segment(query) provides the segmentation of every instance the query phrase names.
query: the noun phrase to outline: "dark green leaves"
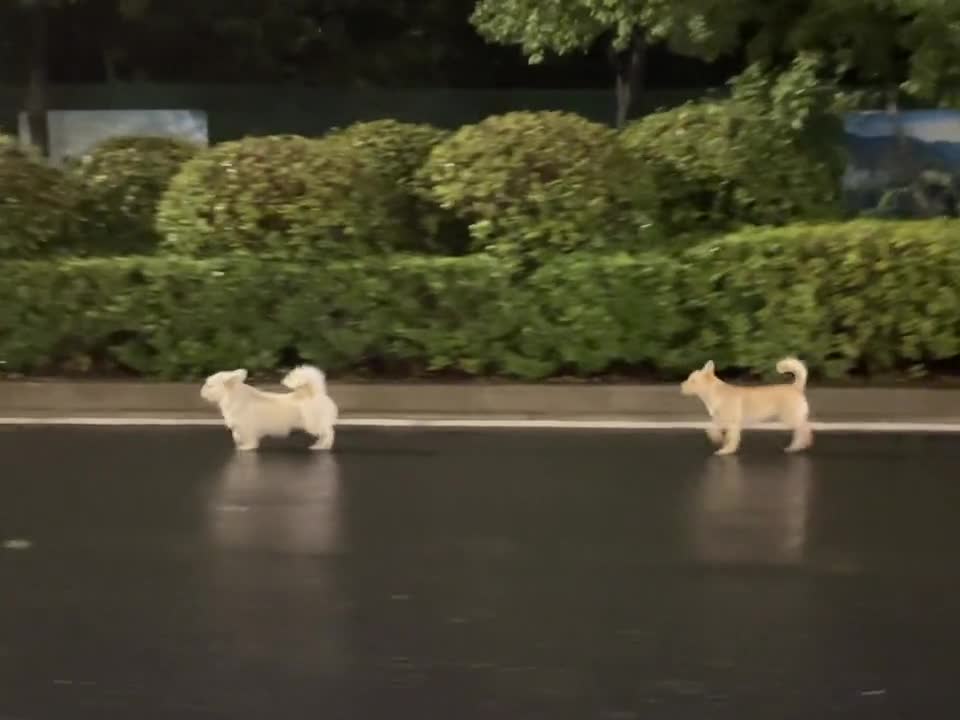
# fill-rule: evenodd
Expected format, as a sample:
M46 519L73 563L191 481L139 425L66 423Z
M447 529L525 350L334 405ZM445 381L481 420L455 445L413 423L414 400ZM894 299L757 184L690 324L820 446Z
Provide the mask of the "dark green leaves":
M31 150L22 149L15 139L0 135L0 258L30 257L55 251L61 247L75 219L79 188L74 179L60 170L48 166Z
M160 137L115 137L98 145L76 163L75 172L82 186L82 196L79 211L83 215L82 242L77 242L77 249L83 253L124 254L148 253L156 249L160 239L154 228L157 206L170 180L185 162L200 151L199 147L177 139Z
M818 82L815 61L802 55L790 70L778 75L766 74L760 66L753 66L733 83L731 99L693 102L648 116L628 126L619 136L624 146L654 173L661 201L662 217L669 230L677 232L724 230L746 224L777 225L803 220L818 220L838 216L840 179L844 164L839 149L841 124L832 109L834 98L829 87Z
M494 255L457 258L383 256L378 258L321 263L282 263L239 257L203 260L168 257L72 260L3 261L0 270L0 359L7 370L22 372L125 370L157 377L189 378L241 364L256 372L271 371L298 358L316 362L338 373L413 375L442 372L535 379L560 375L585 376L643 368L670 380L712 357L723 370L740 368L763 376L784 353L797 352L818 376L843 377L854 371L908 373L960 356L960 243L956 243L957 221L893 222L861 221L851 223L753 229L707 241L680 253L575 253L551 259L521 278Z
M157 229L163 234L165 251L197 257L237 253L276 258L322 258L349 257L382 249L385 230L391 224L390 184L345 137L330 137L317 140L294 136L266 136L220 144L188 161L173 179L158 209Z

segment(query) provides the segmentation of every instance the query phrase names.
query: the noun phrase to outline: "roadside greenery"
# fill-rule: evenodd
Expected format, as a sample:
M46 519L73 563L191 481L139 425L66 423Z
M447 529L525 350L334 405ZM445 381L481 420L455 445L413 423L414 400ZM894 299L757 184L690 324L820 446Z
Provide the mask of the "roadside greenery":
M911 222L843 221L837 202L842 159L836 133L842 96L819 81L816 57L798 57L790 69L776 76L755 65L732 83L728 98L702 101L655 113L618 131L567 113L517 111L453 131L389 120L357 124L317 138L286 136L251 137L203 149L160 138L122 138L105 143L65 169L51 168L9 138L0 137L0 366L6 373L123 373L162 378L193 378L230 365L266 372L299 361L317 362L333 372L385 377L445 375L534 379L617 375L671 379L709 358L726 370L765 375L784 352L799 353L819 377L917 375L957 366L960 348L960 249L957 220Z
M316 361L334 372L396 377L439 373L531 379L644 371L669 380L712 357L720 367L768 373L777 357L796 350L821 377L842 378L854 373L918 373L960 356L960 253L956 221L891 222L865 221L748 229L702 241L681 251L581 252L554 257L527 274L487 252L458 257L391 255L318 263L267 261L243 255L196 259L174 256L15 260L0 261L0 356L7 370L20 373L125 372L163 378L192 378L231 365L264 372L300 360Z

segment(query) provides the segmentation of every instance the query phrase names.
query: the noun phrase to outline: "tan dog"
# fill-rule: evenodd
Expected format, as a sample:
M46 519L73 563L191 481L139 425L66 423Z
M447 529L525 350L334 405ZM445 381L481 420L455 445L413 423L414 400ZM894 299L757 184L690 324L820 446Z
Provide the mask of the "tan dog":
M737 386L726 383L716 376L713 361L707 362L703 368L692 372L681 385L683 395L700 397L712 419L712 425L706 432L713 442L722 445L715 454L724 455L735 453L739 447L742 427L745 422L760 422L778 419L793 430L793 439L786 452L796 452L809 448L813 441L812 430L808 420L809 406L804 393L808 374L806 366L798 359L790 357L777 362L776 368L779 373L795 375L793 383L751 387Z

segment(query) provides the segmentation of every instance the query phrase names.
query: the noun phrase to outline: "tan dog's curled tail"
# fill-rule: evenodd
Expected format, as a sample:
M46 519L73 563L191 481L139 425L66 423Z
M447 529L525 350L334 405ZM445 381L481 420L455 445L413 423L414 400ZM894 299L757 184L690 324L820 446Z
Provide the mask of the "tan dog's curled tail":
M324 372L315 367L307 365L302 365L291 370L282 380L282 384L289 389L310 396L321 396L326 395L326 380Z
M792 374L794 378L793 386L802 392L805 390L808 374L806 366L798 359L794 357L789 357L781 360L777 363L776 368L777 372L783 374Z

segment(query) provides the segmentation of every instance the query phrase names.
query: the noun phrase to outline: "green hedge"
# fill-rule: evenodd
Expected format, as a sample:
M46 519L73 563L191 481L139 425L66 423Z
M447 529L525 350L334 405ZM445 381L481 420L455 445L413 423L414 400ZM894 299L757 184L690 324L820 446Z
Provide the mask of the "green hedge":
M521 263L526 271L560 255L579 252L642 252L745 225L781 224L832 216L840 188L836 171L783 116L784 104L762 99L763 83L748 84L725 103L695 103L647 117L620 133L574 114L559 112L512 112L452 131L387 119L355 124L317 139L291 135L252 137L200 149L179 140L150 137L113 138L93 149L67 173L47 166L8 138L0 137L0 258L29 258L53 252L81 256L162 252L199 259L232 254L279 260L329 261L405 252L452 256L486 251Z
M434 147L451 135L450 131L425 124L406 123L393 120L378 120L357 123L330 133L327 137L337 139L348 144L353 151L365 155L364 164L383 180L380 190L388 193L387 199L390 204L390 223L384 229L385 238L383 244L398 251L457 254L465 247L466 226L434 203L424 198L416 181L417 173L426 161Z
M195 156L174 176L158 207L157 228L164 237L163 250L184 256L207 257L233 253L285 259L305 258L320 259L354 257L385 249L388 239L384 233L393 223L390 182L347 140L333 136L318 140L294 136L266 136L223 143Z
M57 169L49 167L32 149L21 148L16 139L0 134L0 258L20 258L33 257L63 250L74 229L79 188L71 176Z
M85 222L83 236L87 241L79 248L92 253L115 254L129 254L153 252L161 240L154 227L157 206L171 179L185 162L202 149L196 145L176 138L139 136L111 138L97 145L77 160L74 171L82 187L78 212Z
M840 215L840 175L835 167L803 144L799 134L777 120L759 103L740 100L693 102L644 117L625 128L619 136L624 148L652 171L657 185L662 219L670 232L715 231L747 225L782 225L790 222L833 219Z
M580 250L642 249L651 245L656 228L651 226L658 200L645 167L618 146L614 130L573 114L558 112L516 112L492 117L460 129L434 148L418 176L427 197L469 223L474 250L530 259L544 259L557 254Z
M1 262L0 357L8 370L22 372L123 368L155 377L186 378L237 365L264 372L303 358L335 371L410 374L441 370L535 378L561 374L587 375L646 367L674 379L710 357L723 369L742 368L766 373L784 353L797 353L818 373L837 378L854 371L909 371L960 356L960 222L895 223L864 221L854 223L753 230L711 240L675 256L574 254L552 260L521 280L511 275L495 257L479 255L460 258L394 257L334 263L269 263L243 258L197 260L169 257Z
M242 257L202 260L161 257L78 259L58 262L12 261L0 263L0 270L8 281L0 285L0 356L7 370L22 372L92 368L123 368L147 375L172 378L197 376L219 367L243 365L255 371L274 368L288 358L311 360L333 370L364 369L412 372L456 367L471 373L497 369L484 365L508 350L498 338L518 321L510 307L510 287L499 263L485 256L461 258L386 258L334 263L270 263Z
M723 366L762 368L786 351L799 353L815 369L832 378L857 370L872 374L896 370L920 372L925 364L960 357L960 222L953 220L896 223L864 220L849 223L752 229L704 244L686 253L682 260L688 265L683 282L673 289L683 316L698 318L691 334L680 341Z

